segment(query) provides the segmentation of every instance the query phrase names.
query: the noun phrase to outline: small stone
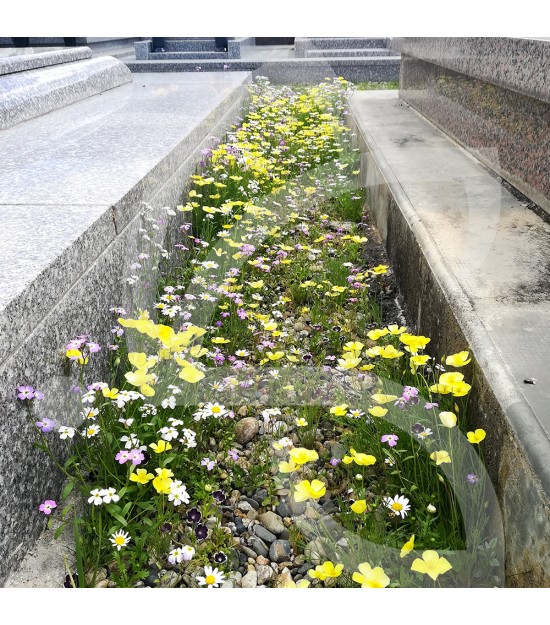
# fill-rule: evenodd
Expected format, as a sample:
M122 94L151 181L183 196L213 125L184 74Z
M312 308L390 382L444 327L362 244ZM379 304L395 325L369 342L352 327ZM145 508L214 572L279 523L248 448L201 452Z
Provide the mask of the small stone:
M258 510L260 505L254 498L251 498L243 496L241 497L241 501L244 501L250 504L254 510Z
M247 501L242 500L238 503L237 507L239 510L246 513L252 510L253 510L253 508L251 504Z
M304 563L298 570L297 568L297 574L304 575L311 569L314 568L312 564L308 563Z
M253 565L255 562L255 558L253 557L249 557L247 561L249 565ZM255 570L255 568L256 567L252 566L252 569L248 566L247 569L248 570Z
M291 512L288 506L285 502L281 502L276 506L276 511L279 516L284 518L292 516Z
M235 424L235 437L238 443L245 444L249 442L258 434L259 428L259 424L257 420L253 417L245 417Z
M286 540L280 540L280 539L273 542L270 547L269 552L269 556L272 561L278 563L283 562L291 556L292 550L290 543Z
M208 518L205 524L207 528L212 529L218 527L219 522L217 517L213 516Z
M256 563L259 565L269 565L270 562L269 559L263 556L259 555L256 559Z
M284 531L285 529L282 519L279 515L271 511L269 511L259 515L258 519L267 530L272 533L277 535Z
M242 578L241 585L242 588L256 588L258 581L257 571L250 571Z
M286 540L288 540L290 536L290 534L289 530L285 528L279 535L279 538Z
M267 497L268 493L267 489L263 488L259 489L253 494L252 499L254 499L260 506Z
M266 543L269 544L273 543L277 538L274 534L261 525L255 525L254 528L254 534Z
M302 554L300 554L295 557L294 562L297 566L300 566L304 564L305 562L305 556Z
M308 543L304 551L306 559L316 564L321 564L326 556L324 549L322 545L317 539Z
M257 577L257 583L261 585L268 581L272 579L274 575L274 571L270 566L264 565L258 565L256 569Z
M250 541L251 546L254 552L259 556L263 557L267 557L269 550L266 544L258 537L252 537Z
M109 581L110 580L105 579L101 580L95 584L95 588L105 588L109 587ZM139 582L143 588L144 584L141 580L140 582ZM137 586L138 585L134 586L137 587Z
M240 550L247 556L251 558L256 558L258 554L254 551L245 545L241 545Z
M175 588L179 584L182 579L181 575L180 575L175 571L171 570L165 572L159 578L160 582L159 586L162 588Z

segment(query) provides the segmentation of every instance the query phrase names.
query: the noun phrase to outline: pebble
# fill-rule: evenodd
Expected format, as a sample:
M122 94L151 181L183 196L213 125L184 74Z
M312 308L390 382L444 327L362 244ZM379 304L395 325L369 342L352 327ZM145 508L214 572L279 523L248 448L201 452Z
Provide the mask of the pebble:
M254 509L251 504L248 501L242 500L238 503L237 508L241 511L247 513L250 511L254 510Z
M244 445L249 442L258 434L259 428L259 424L257 420L253 417L246 417L238 421L235 425L235 438L237 442Z
M260 504L253 498L242 496L240 500L246 502L251 505L254 510L258 510Z
M272 568L266 565L258 565L256 569L257 579L257 583L261 585L268 581L272 579L274 575L274 572Z
M286 540L280 540L280 539L273 542L270 547L269 552L269 556L271 560L276 563L283 562L289 558L292 552L290 543Z
M259 489L253 494L252 499L254 499L260 506L264 500L268 496L268 492L267 489Z
M259 555L256 559L256 563L259 565L269 565L270 563L269 559L263 556Z
M250 541L251 546L254 552L259 556L263 557L267 557L269 550L266 544L260 538L256 537L252 537Z
M241 547L240 547L242 551L247 556L251 558L256 558L258 554L254 551L245 545L241 545Z
M267 544L273 543L277 538L274 534L267 529L261 525L255 525L253 529L254 530L254 534Z
M242 579L241 584L242 588L256 588L258 581L257 571L249 571Z
M270 532L277 535L281 534L285 529L282 519L279 515L271 511L269 511L259 515L258 519L265 528Z
M288 506L285 502L281 502L277 505L276 510L277 514L281 517L285 518L286 517L290 517L293 515L292 514L289 507Z

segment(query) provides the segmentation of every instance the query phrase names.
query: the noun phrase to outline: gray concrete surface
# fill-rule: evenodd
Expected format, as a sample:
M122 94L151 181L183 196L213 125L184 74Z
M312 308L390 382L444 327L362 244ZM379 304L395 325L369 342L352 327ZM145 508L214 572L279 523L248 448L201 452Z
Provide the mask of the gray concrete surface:
M550 290L547 283L550 260L550 226L507 190L481 163L398 99L397 92L356 92L350 105L351 120L362 155L362 174L368 197L406 301L420 332L432 337L431 349L439 356L470 348L475 361L465 373L475 381L470 401L471 426L486 429L485 458L501 504L505 524L507 583L516 586L546 586L550 584L550 410L550 369L547 363L550 329ZM524 385L524 378L536 378L536 385Z
M3 427L0 434L0 519L0 586L19 565L40 571L40 565L21 561L46 524L37 506L47 498L57 499L63 480L44 454L33 447L37 430L14 394L18 384L29 383L46 394L35 414L53 418L65 425L76 425L78 407L67 403L72 382L63 366L63 347L74 335L87 333L104 346L88 372L90 379L101 379L105 375L113 316L109 307L137 304L126 281L142 240L140 229L145 226L143 201L150 205L153 218L163 218L165 231L158 233L161 243L174 227L162 207L176 206L204 150L218 140L239 114L249 73L141 75L134 82L0 132L0 155L3 165L0 175L0 250L2 269L0 280L0 400ZM28 582L33 586L49 585L48 579L39 577ZM62 442L54 446L63 453ZM56 574L47 578L63 581Z

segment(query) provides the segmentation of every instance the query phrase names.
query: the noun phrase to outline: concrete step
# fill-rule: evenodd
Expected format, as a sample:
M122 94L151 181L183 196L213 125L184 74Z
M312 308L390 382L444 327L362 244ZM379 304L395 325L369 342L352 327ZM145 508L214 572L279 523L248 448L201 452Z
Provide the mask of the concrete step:
M550 583L550 410L550 369L547 364L550 347L550 292L548 288L550 224L524 196L506 186L471 155L399 99L395 91L362 91L352 95L348 124L356 133L362 160L361 180L403 295L419 334L431 337L429 352L433 355L451 354L468 348L473 360L463 372L469 380L475 380L467 410L469 429L483 428L488 434L482 451L501 506L505 534L507 585L517 585L528 579L528 586L547 587ZM526 381L536 377L536 384ZM542 149L535 143L532 150Z
M192 51L216 51L216 48L214 39L194 40L187 39L174 40L166 40L166 48L167 52Z
M386 38L358 38L336 37L334 38L309 38L310 45L308 47L315 49L335 49L350 48L354 49L361 48L386 48Z
M311 49L307 50L307 58L338 57L356 57L391 56L399 56L386 48L360 48L356 49L352 48L343 48L341 49Z
M205 51L171 51L173 52L155 53L149 53L149 60L193 60L216 59L227 59L227 52Z

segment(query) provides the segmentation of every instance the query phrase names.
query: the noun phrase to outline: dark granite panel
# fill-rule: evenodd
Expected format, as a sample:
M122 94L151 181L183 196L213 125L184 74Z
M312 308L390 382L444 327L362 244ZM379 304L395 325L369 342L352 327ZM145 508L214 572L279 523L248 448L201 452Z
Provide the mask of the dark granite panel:
M550 155L550 104L527 96L406 55L402 55L401 70L400 97L464 146L483 162L543 208L550 212L550 177L547 172Z

